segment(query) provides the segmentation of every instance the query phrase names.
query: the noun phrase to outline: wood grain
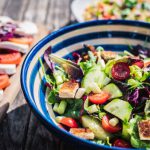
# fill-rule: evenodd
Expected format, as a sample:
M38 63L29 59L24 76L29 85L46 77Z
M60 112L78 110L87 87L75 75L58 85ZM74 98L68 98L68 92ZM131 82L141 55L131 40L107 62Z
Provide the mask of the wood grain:
M8 16L15 20L17 20L19 15L18 11L19 13L21 8L20 6L21 6L23 1L21 0L6 0L7 4L3 11L3 15Z
M6 1L7 0L1 0L0 3L0 14L2 14L5 6L6 4L5 5Z

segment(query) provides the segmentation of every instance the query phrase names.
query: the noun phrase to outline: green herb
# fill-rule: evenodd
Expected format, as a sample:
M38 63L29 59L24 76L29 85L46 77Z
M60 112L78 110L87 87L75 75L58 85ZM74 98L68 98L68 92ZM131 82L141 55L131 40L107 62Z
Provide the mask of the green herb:
M129 79L127 82L128 85L131 86L130 89L134 89L138 87L143 87L141 82L140 82L137 80L133 79Z
M57 99L58 91L55 89L53 89L49 92L48 97L48 102L49 104L53 104L59 101Z
M83 100L82 99L78 99L74 100L68 99L67 102L67 106L64 116L71 117L77 119L79 119L80 115L80 112L82 108L83 102Z
M136 79L140 81L141 77L142 79L143 74L142 73L142 69L135 65L133 65L129 67L130 69L130 75L134 77Z
M85 62L81 62L79 63L80 67L85 75L86 72L88 72L88 70L94 65L89 61L88 60Z

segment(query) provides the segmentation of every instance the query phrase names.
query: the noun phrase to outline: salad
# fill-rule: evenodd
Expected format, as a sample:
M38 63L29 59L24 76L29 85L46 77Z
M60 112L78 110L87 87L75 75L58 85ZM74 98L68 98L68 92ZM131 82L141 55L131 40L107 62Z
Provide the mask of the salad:
M130 50L119 53L112 51L106 51L100 46L96 47L89 45L84 45L86 52L79 53L75 52L72 55L74 59L68 60L80 68L79 72L76 71L76 74L80 73L79 76L73 74L69 74L64 65L56 65L51 58L51 47L44 52L44 59L50 69L50 73L46 75L44 66L41 59L39 60L43 70L45 79L45 86L50 89L48 96L48 105L52 105L53 109L56 114L56 121L60 127L74 135L100 144L119 147L130 148L150 148L150 57L150 50L139 45L130 48Z
M91 4L88 6L86 8L83 15L84 19L84 20L89 21L87 20L104 19L119 19L136 20L150 22L150 3L146 0L98 0L95 4Z

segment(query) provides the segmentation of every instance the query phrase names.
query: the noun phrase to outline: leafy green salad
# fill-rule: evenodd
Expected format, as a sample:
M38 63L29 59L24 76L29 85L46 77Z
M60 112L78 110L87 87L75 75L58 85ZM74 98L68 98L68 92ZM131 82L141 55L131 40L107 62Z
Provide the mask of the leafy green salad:
M51 46L44 52L44 59L50 70L50 73L46 74L44 66L41 59L39 60L43 70L45 79L45 85L49 89L48 100L48 105L52 105L53 110L56 114L56 121L61 128L80 138L83 138L100 144L125 148L150 148L150 49L142 47L141 45L130 47L128 51L124 51L120 53L113 51L105 51L102 46L95 47L91 45L84 45L85 52L73 52L71 59L67 59L68 67L65 60L66 59L61 59L61 64L58 64L51 59Z

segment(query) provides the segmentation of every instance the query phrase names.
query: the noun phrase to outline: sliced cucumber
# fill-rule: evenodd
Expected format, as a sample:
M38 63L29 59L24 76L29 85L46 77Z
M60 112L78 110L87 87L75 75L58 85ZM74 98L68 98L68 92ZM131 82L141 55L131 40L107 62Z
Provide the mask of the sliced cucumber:
M87 111L88 111L89 114L95 113L99 111L98 106L96 104L92 104L94 105L89 106Z
M87 115L83 115L81 119L82 119L82 123L83 127L88 128L94 133L95 137L96 138L101 140L105 140L108 138L106 137L111 137L111 134L110 134L103 129L99 120L95 118L91 117Z
M120 119L125 122L127 122L129 120L132 110L132 106L126 101L124 101L119 99L115 99L113 100L106 105L104 106L104 110L112 114Z
M110 99L117 98L121 97L123 95L121 91L114 83L109 83L111 84L106 85L102 90L110 94L111 98L110 96Z
M101 88L105 85L102 85L107 83L104 82L107 76L106 75L102 70L101 72L101 66L99 65L95 65L97 66L92 67L86 74L83 79L81 83L81 86L86 89L86 94L90 94L88 93L93 92L95 93L100 92L100 88Z

